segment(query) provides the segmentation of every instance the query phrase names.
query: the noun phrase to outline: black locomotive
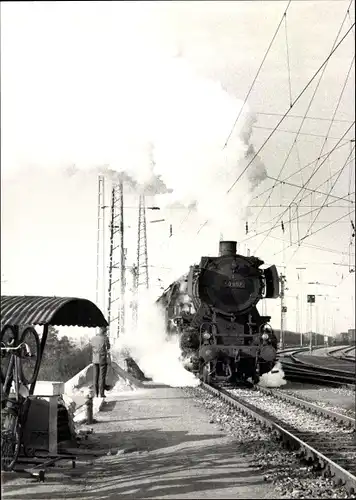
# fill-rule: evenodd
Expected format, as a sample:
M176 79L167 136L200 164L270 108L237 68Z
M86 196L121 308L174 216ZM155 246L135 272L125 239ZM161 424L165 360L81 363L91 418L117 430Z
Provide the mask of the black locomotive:
M200 378L207 382L218 380L235 382L248 381L256 383L260 375L271 370L276 360L277 340L269 323L271 316L261 316L255 306L262 299L279 297L279 278L275 265L263 270L259 267L265 263L258 258L236 254L236 241L220 241L218 257L202 257L199 265L191 266L189 272L170 285L159 298L156 303L165 310L167 332L171 335L179 335L186 368L199 374Z

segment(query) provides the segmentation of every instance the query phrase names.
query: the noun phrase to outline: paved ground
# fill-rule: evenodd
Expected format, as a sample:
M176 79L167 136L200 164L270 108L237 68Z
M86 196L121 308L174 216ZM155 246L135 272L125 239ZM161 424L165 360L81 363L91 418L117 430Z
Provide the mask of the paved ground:
M90 500L167 498L278 498L272 484L266 482L250 461L250 457L214 424L210 423L208 415L180 390L175 388L149 386L133 392L109 397L102 411L97 416L98 422L93 426L94 432L90 437L89 447L101 451L102 456L96 459L84 458L75 469L56 469L47 474L45 483L38 483L27 477L18 479L3 478L3 499L40 500L73 499Z

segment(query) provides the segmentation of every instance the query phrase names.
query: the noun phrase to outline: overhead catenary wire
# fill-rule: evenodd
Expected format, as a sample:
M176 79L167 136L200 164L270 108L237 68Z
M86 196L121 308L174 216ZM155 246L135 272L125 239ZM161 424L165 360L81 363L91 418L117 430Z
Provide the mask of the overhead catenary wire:
M254 113L255 115L270 116L283 116L283 113L282 113L256 111ZM304 119L306 120L323 121L331 121L331 118L323 117L308 116ZM350 124L353 120L339 119L335 119L334 122L341 123L346 123ZM304 117L301 115L296 115L290 114L289 113L288 118L297 119L301 119Z
M303 186L295 196L292 201L291 203L295 202L299 195L302 189L303 188L307 186L311 180L320 169L323 165L327 159L327 156L319 165L316 170L314 170L312 174L307 180ZM280 214L280 218L279 219L276 223L270 230L269 232L271 232L276 226L280 221L285 213L286 213L288 209L286 209ZM354 121L345 132L344 136L347 134L354 124ZM335 144L334 149L330 150L329 155L332 154L333 150L337 147L339 143L342 139ZM265 240L263 240L260 245L259 245L255 251L256 251L261 247Z
M266 233L269 233L265 236L265 240L267 238L278 239L284 242L284 238L278 238L274 236L271 235L271 230L276 229L278 226L279 228L280 218L277 223L271 228L266 229L261 231L256 234L247 237L240 240L240 244L245 243L250 240L258 236L260 236ZM305 244L302 245L308 247L312 248L316 248L327 251L333 252L338 254L341 252L335 251L331 249L328 250L323 247L319 247L316 245L312 245L303 243ZM313 208L312 210L291 219L291 222L297 221L298 217L301 218L310 214L319 209L317 208ZM336 202L339 200L336 200L331 202L328 204L331 205ZM299 244L297 242L292 244L292 246ZM343 208L347 208L349 207L345 207ZM343 254L342 251L341 254ZM288 207L289 209L289 204Z
M335 224L344 218L349 216L350 214L355 213L355 210L353 210L347 213L335 220L330 222L322 227L317 229L308 235L304 237L304 239L309 237ZM284 252L284 249L273 254L274 256ZM289 245L287 248L288 248L294 245Z
M314 163L318 161L319 157L317 157L317 158L307 164L283 179L278 181L279 183L284 182L288 181L287 180L301 172L310 166ZM265 190L257 195L253 196L250 201L252 201L255 199L259 198L272 189L272 187L270 187ZM341 143L337 148L332 151L334 152L343 147L349 143L349 141L345 140L345 142ZM320 158L327 157L329 154L331 150L327 151L329 152L323 154ZM276 177L272 179L276 180Z
M270 43L267 49L260 65L253 81L250 87L242 105L240 109L237 117L234 123L230 133L224 144L223 149L227 146L228 142L239 119L243 110L256 82L261 70L270 50L277 35L285 17L289 7L291 3L291 0L289 1L280 21L278 25ZM190 208L187 215L183 218L178 227L178 231L182 227L189 217L193 210L194 209Z
M304 188L304 185L300 186L297 184L286 181L281 181L280 184L283 185L287 185L298 188L302 191L302 189L315 194L327 195L330 193L328 193L321 191L317 188L313 189L309 188ZM348 200L345 198L351 195L349 193L343 197L338 196L330 194L329 196L335 199L341 200L352 204L356 203L352 200ZM327 180L322 183L322 185L324 184L330 179L336 175L343 170L344 167L341 167L338 172L331 175ZM266 177L272 180L276 179L273 177L268 176ZM310 195L306 195L305 197L298 201L302 201L306 198ZM350 163L349 161L347 164Z
M355 57L353 57L342 88L335 108L333 113L332 120L329 125L326 136L322 145L320 152L318 156L320 157L320 156L323 152L325 146L328 139L329 134L331 130L331 128L333 124L333 120L335 117L340 105L346 86L353 66L354 65ZM314 168L315 170L317 167L317 163Z
M313 205L308 206L299 206L299 210L305 208L311 208L311 210L307 212L300 214L296 215L290 219L290 222L299 222L301 218L311 215L320 208ZM325 208L338 208L338 209L342 208L350 210L352 207L343 206L337 205L339 206L331 206L338 201L336 200L333 201L328 203L328 204ZM269 231L270 229L269 227L268 229L262 230L255 234L246 239L251 239L256 236L261 235ZM278 218L281 214L278 214L268 221L264 221L262 224L264 225L273 223L274 220ZM281 205L286 207L289 209L292 207L289 205ZM275 224L274 229L278 228L278 224ZM240 242L247 241L245 239ZM355 192L351 193L355 195ZM280 222L280 218L278 221L278 223Z
M312 222L307 231L305 236L300 239L303 240L307 238L312 228L318 217L328 200L330 196L331 191L333 190L337 183L341 175L345 169L348 164L348 160L349 160L355 148L356 147L353 147L344 165L340 170L329 191L329 193L327 193L326 198L323 203L319 208Z
M317 134L305 132L299 132L298 136L299 135L301 136L303 135L309 137L316 137L325 139L325 134ZM272 130L275 128L273 127L268 127L256 125L252 125L254 129L267 130ZM279 129L277 132L280 133L298 134L298 131L290 130ZM339 137L329 136L328 138L330 139L337 140L339 139Z
M289 109L288 109L269 135L254 155L252 159L248 163L227 191L227 194L231 192L234 187L244 174L264 147L269 140L289 113ZM292 104L292 106L290 109L296 104L323 68L327 63L331 57L340 46L346 38L351 30L351 27L345 34L338 44L334 48L329 54L325 60L296 98ZM352 125L347 129L347 133L351 129L355 122L352 122ZM339 142L345 137L346 133L340 138Z
M260 236L266 233L270 234L270 232L274 229L278 228L281 221L280 214L278 214L274 219L278 218L278 221L271 227L260 231L255 234L245 238L241 240L241 243L245 242L256 237L256 236ZM291 222L297 221L297 220L312 214L317 211L320 207L314 207L309 211L299 215L292 218L291 217ZM335 200L328 203L331 205L337 202L339 200ZM349 210L352 207L341 207ZM290 207L290 205L288 205L285 214L287 211Z
M261 112L256 114L275 116L282 116L282 118L276 126L274 127L272 132L256 153L243 172L235 181L228 191L227 194L231 191L241 177L246 171L260 152L267 142L272 136L274 132L278 130L279 124L286 118L301 118L297 115L291 115L288 110L285 114L271 113L267 113ZM333 54L341 44L347 36L350 30L354 27L354 22L350 29L344 36L333 50L329 55L322 65L315 74L292 104L292 108L301 96L309 86ZM313 120L330 121L330 119L321 117L306 117L307 120ZM194 209L189 209L189 213L184 217L179 226L179 228L182 227L185 222L193 210ZM354 124L355 123L348 120L333 120L340 122L350 123ZM199 230L198 230L197 234L201 231L202 227L208 222L207 220ZM324 155L328 158L328 152ZM338 144L338 147L342 147L343 145ZM304 185L306 186L308 184L308 180ZM333 147L331 151L336 151ZM299 169L300 174L303 169Z
M351 3L350 5L347 12L351 25L352 24L352 20L350 12ZM355 37L355 30L354 32L354 39Z
M265 61L267 57L275 39L286 16L288 10L292 0L289 0L288 4L277 27L270 43L267 49L253 81L244 100L243 104L240 109L237 118L236 118L229 134L224 144L223 149L225 149L230 139L243 110L256 82Z
M291 108L292 104L292 92L291 77L290 60L289 49L288 38L287 21L287 17L285 14L284 18L285 24L284 22L285 27L285 31L286 49L287 64L288 74L288 80L289 98L289 103Z
M338 43L333 48L327 57L319 68L314 74L293 102L289 109L282 115L282 117L269 135L254 155L234 182L227 191L228 195L244 174L270 139L287 116L291 110L299 100L320 72L328 62L331 57L347 37L354 25L354 22L353 24ZM284 14L266 53L267 54L280 27L284 18ZM182 221L179 227L183 225L188 218L192 211L192 208L187 215ZM246 101L250 93L257 78L258 74L257 74L252 84L249 92L244 101ZM198 235L208 222L207 219L200 227L197 232ZM235 121L234 127L238 120L244 106L241 107L239 115ZM232 130L226 142L227 143L232 134ZM286 10L288 9L290 2L289 2ZM265 55L263 62L267 56ZM259 73L261 66L258 72Z
M343 201L354 204L355 202L351 200L347 200L346 197L356 194L353 192L348 194L344 197L339 197L332 195L329 197L335 197L334 201L328 202L328 207L339 201ZM279 223L281 220L281 215L280 213L271 219L270 223L275 219L279 219L272 227L265 230L261 231L256 235L261 235L261 234L268 232L278 227ZM317 210L318 210L318 206L315 209L313 205L313 210L300 215L300 217L311 214ZM299 188L298 196L304 186L294 185L292 186ZM251 239L257 236L253 235L249 237L242 240L244 242ZM286 206L286 210L284 211L282 215L284 215L290 207L291 203ZM317 188L315 189L310 189L310 191L317 193L319 192ZM342 167L339 171L335 173L332 177L338 174L344 167ZM299 202L302 201L308 197L307 194L305 197L299 200ZM293 218L292 221L293 222L298 218ZM323 185L326 182L324 181L319 187ZM346 206L342 208L350 208ZM328 153L331 154L332 150ZM307 191L310 188L306 188ZM327 194L326 192L322 194ZM303 208L303 206L300 207Z
M327 253L331 253L337 255L347 256L349 252L344 252L334 249L329 248L324 246L323 247L313 244L304 243L304 247L316 249ZM267 237L276 240L282 241L285 239L275 236L270 235ZM298 245L298 242L296 242L291 245L293 246ZM242 240L241 243L242 243L246 240Z
M348 160L352 155L354 148L352 148L343 166L340 170L336 178L329 189L329 193L325 194L326 198L323 203L319 208L314 218L311 222L305 236L300 239L301 243L309 235L312 228L328 200L331 194L331 193L342 173L348 164ZM342 88L335 108L333 113L332 120L329 125L328 131L320 151L319 156L321 155L326 144L331 128L333 124L333 120L335 117L340 105L351 71L355 61L355 57L353 57L349 68ZM289 262L294 258L300 247L297 247L294 252L292 256L290 257ZM314 169L318 168L316 163L316 165Z
M329 56L323 65L322 69L321 69L319 78L315 87L312 95L310 99L306 110L295 137L278 174L277 179L279 179L283 172L289 159L302 128L305 122L305 118L307 115L310 109L320 85L330 59L330 56ZM346 11L344 18L338 31L335 39L332 45L330 55L333 53L334 49L339 45L336 45L341 32L347 18L347 13ZM255 219L255 224L259 217L262 212L264 207L263 206L258 213ZM265 206L269 200L272 195L274 188L273 187L264 205ZM290 109L293 105L291 103ZM330 124L329 131L330 131L331 126ZM352 0L351 1L349 7L350 7Z

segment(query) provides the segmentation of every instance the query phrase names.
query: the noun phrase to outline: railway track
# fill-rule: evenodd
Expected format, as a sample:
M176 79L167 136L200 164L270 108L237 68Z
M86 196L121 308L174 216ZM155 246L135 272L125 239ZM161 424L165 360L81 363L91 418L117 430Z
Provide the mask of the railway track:
M261 387L257 387L256 390L260 392L278 399L285 401L294 405L298 407L303 408L315 414L322 416L326 418L354 429L356 428L356 422L354 418L348 416L331 410L323 407L317 404L292 395L288 394L283 391L276 389L272 389Z
M298 450L298 457L312 463L321 470L323 475L331 478L336 485L343 484L350 495L356 492L356 445L355 432L351 436L342 432L336 433L302 431L275 415L262 409L258 405L239 396L230 393L227 389L202 383L201 387L224 401L244 414L252 418L270 431L276 438L281 440L285 446L291 449ZM306 410L308 402L301 402ZM333 418L329 413L324 412L324 415ZM345 420L339 422L345 425ZM299 404L299 400L292 404ZM347 426L353 423L348 421ZM313 411L317 409L309 408ZM344 418L344 414L339 416Z

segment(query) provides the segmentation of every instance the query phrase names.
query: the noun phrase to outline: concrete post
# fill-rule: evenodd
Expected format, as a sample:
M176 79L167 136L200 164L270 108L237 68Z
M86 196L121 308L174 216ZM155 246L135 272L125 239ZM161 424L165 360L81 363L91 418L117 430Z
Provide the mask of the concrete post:
M88 395L85 403L86 407L86 423L88 424L92 424L93 422L93 397L91 393L89 394Z

